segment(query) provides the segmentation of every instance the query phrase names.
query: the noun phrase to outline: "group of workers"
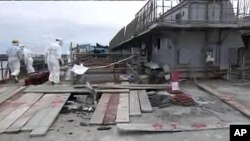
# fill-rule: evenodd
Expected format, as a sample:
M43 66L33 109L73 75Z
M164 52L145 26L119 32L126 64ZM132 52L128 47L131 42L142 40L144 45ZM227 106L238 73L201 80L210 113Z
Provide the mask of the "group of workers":
M14 82L18 82L19 79L18 78L20 71L20 63L23 58L26 67L27 73L31 73L35 72L33 65L32 51L31 51L23 45L17 40L13 40L12 42L12 46L7 50L8 62L8 66L11 72L11 77L16 81ZM60 38L56 38L55 42L52 42L45 50L45 63L47 64L49 72L50 72L49 79L49 81L53 84L59 84L60 82L60 64L62 64L64 63L61 57L61 49L63 42L64 41Z

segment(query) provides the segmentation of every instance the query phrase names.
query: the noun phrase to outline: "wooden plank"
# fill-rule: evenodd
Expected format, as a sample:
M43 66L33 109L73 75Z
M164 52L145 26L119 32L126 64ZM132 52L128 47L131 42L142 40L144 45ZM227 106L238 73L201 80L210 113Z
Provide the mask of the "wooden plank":
M0 104L1 104L16 94L21 92L21 91L25 89L25 87L20 87L16 89L16 87L11 88L13 87L9 88L11 90L7 90L2 93L0 99Z
M116 88L125 89L164 89L168 86L171 86L168 84L129 84L129 82L125 82L127 81L123 82L121 83L123 84L111 84L113 85L107 84L94 84L92 85L93 87L109 89L118 89ZM85 85L75 85L72 87L77 88L84 88L87 86Z
M23 105L23 103L28 96L29 95L17 94L13 96L9 99L0 105L0 121L4 119L7 116L13 111L18 108L22 103Z
M89 90L85 89L69 90L48 90L44 89L46 90L28 90L23 92L26 93L46 93L44 94L51 93L59 93L57 94L64 93L77 93L75 94L79 93L81 94L84 93L88 94L90 93ZM97 88L96 92L99 93L125 93L129 92L129 89L106 89L98 90Z
M173 131L171 132L177 131L181 131L183 130L178 127L174 128L173 126L165 124L157 123L148 124L146 123L132 123L128 124L125 123L121 124L117 124L117 127L118 131L129 132L150 132L148 131L153 132L158 132L162 131L161 132L165 131L166 133L166 131L170 132Z
M46 134L50 127L53 123L56 118L64 105L69 97L70 96L69 92L68 94L64 93L66 94L57 95L57 96L56 100L51 102L50 105L48 112L42 119L39 123L32 131L30 134L30 136L44 136Z
M129 82L125 81L124 81L120 84L123 86L129 85Z
M142 90L138 91L138 92L140 103L141 111L144 112L152 112L153 110L153 109L150 102L146 91L145 90Z
M49 94L45 95L37 102L26 112L19 118L6 130L4 131L7 132L16 132L20 131L23 126L39 111L49 105L49 103L54 99L52 98L56 96L54 95Z
M5 110L6 110L6 107L9 107L13 105L12 103L14 103L14 101L15 101L21 97L22 95L23 94L19 94L15 95L10 98L1 104L0 105L0 113Z
M37 101L41 98L43 94L25 94L24 96L25 98L23 102L23 104L21 104L18 108L13 111L0 122L0 133L2 133L22 115Z
M105 116L103 122L104 125L109 125L114 124L116 123L116 119L118 107L119 101L119 94L115 94L117 95L112 95L109 102Z
M45 96L41 99L42 101L45 97L45 101L47 99L51 99L46 102L42 103L41 104L39 110L37 111L21 129L21 131L31 131L36 127L37 127L40 122L48 113L50 111L51 105L52 102L57 101L58 96L62 95L64 94L46 94L48 95L43 95Z
M108 105L109 101L111 97L111 94L107 94L106 93L102 94L102 95L94 112L91 118L90 123L90 124L94 125L93 124L97 125L95 124L102 124L104 119L105 115Z
M116 120L117 123L128 123L129 121L129 94L127 93L121 93L120 95L118 108Z
M137 91L130 91L129 96L129 100L130 98L129 103L129 115L132 116L141 116L141 111L140 106L139 99Z
M57 94L62 93L85 93L89 94L90 92L89 90L85 88L77 89L74 88L69 86L54 86L56 87L50 86L32 86L28 87L24 92L27 93L59 93ZM97 89L96 92L99 93L120 93L129 92L129 89Z
M167 88L165 87L158 86L150 87L141 87L137 86L137 87L132 86L131 88L131 86L127 86L117 85L110 86L104 85L106 86L100 86L97 88L104 89L123 89L138 90L145 90L145 89L160 90Z
M211 94L217 97L224 102L234 108L240 112L244 115L248 117L249 119L250 117L250 109L244 105L238 102L234 97L226 95L227 94L223 94L203 84L200 84L196 83L197 86L206 91L210 94Z
M21 129L21 131L32 131L36 126L37 128L37 126L42 119L44 118L47 113L48 115L49 109L49 105L47 105L47 107L41 109L27 122Z
M187 125L185 125L174 123L168 123L170 124L164 123L165 124L159 123L151 123L153 124L145 123L137 123L127 124L125 123L121 124L117 124L117 128L119 131L128 132L168 132L187 131L196 131L205 130L220 129L229 128L230 124L240 124L244 125L244 123L231 123L219 122L217 123L209 123L211 124L205 123L195 123ZM247 124L246 122L245 124Z
M129 92L129 89L104 89L98 90L97 88L96 92L99 93L125 93Z
M14 91L19 87L17 86L8 86L10 87L5 87L5 90L3 89L4 87L2 87L2 92L0 94L4 94L8 93L6 94L11 93Z

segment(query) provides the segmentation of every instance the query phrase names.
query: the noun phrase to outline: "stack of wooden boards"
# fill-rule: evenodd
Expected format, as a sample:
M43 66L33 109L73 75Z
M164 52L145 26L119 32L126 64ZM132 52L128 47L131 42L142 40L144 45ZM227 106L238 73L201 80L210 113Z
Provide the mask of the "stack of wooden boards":
M21 94L24 87L16 88L9 87L0 94L0 133L10 133L24 131L31 131L30 136L40 136L45 135L56 118L62 108L66 102L70 95L69 93L62 93L58 94L48 93L47 94L41 93L31 93Z
M169 86L169 84L121 84L94 84L91 86L95 88L97 93L129 93L130 90L148 90L146 89L161 90L166 89L167 86ZM71 93L87 93L91 92L86 87L86 85L72 85L74 86L68 85L53 85L55 86L47 85L39 85L35 86L28 86L24 92L29 93L66 93L64 92Z
M128 93L103 93L99 101L95 111L92 116L90 122L90 124L95 125L107 125L119 123L129 123L130 121L130 116L140 116L143 114L141 113L152 112L153 110L147 94L146 90L132 90Z

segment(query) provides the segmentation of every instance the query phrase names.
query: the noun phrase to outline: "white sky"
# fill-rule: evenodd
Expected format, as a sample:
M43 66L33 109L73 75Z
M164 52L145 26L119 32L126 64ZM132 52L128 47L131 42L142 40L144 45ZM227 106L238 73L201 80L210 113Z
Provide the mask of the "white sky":
M62 37L64 40L64 53L68 48L70 42L79 43L90 43L94 44L97 42L107 46L109 42L121 28L129 23L134 17L137 11L142 8L146 1L66 1L62 2L54 1L26 2L10 1L5 2L1 1L0 4L0 54L5 53L6 49L10 46L13 39L17 39L37 53L42 53L47 44L56 37Z

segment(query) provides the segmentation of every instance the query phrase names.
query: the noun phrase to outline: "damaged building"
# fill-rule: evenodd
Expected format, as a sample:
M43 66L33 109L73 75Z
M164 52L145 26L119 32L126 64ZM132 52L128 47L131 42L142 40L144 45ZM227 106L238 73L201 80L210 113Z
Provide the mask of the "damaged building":
M166 65L169 66L170 70L178 69L183 77L192 77L191 72L195 72L196 76L204 77L213 76L224 76L232 66L239 66L241 63L241 59L239 59L239 52L240 48L244 48L243 40L240 31L242 28L246 27L249 22L245 22L244 17L249 15L249 10L246 9L246 5L243 0L149 0L141 10L136 14L134 19L125 27L120 30L110 42L110 51L118 53L139 53L141 63L154 62L162 67Z

